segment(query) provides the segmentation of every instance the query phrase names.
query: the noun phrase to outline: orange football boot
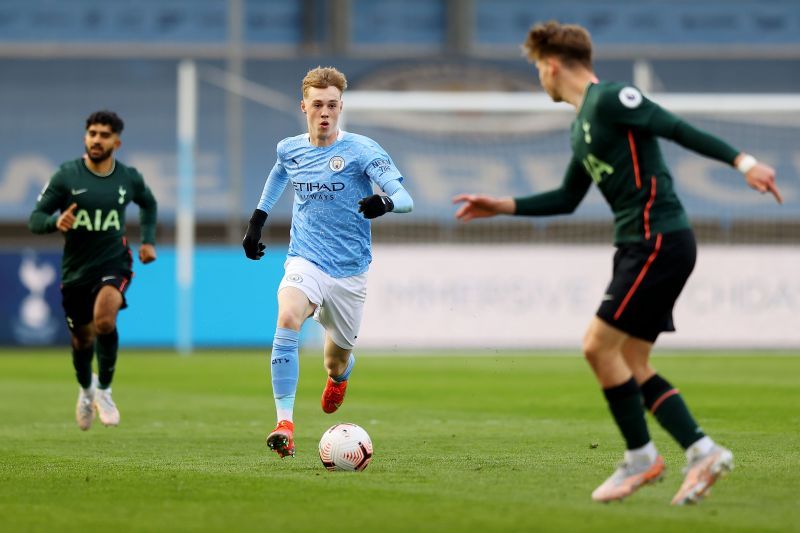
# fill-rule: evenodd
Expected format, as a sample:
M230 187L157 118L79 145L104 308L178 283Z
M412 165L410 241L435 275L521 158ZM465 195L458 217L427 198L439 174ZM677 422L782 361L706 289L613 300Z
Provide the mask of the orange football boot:
M273 431L267 436L267 443L268 447L276 452L281 458L295 455L295 446L293 438L294 426L293 422L286 420L280 420Z
M343 403L348 381L336 382L332 378L328 377L326 385L322 395L321 402L322 409L324 412L329 414L335 412Z

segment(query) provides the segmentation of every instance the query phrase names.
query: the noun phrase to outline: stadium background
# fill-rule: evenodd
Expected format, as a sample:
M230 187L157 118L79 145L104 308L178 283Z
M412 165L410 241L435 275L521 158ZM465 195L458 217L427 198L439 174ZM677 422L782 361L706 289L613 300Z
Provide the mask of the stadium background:
M634 80L652 93L751 94L750 101L797 93L800 81L800 5L792 1L679 1L675 2L471 0L203 0L68 2L6 0L0 6L0 259L0 343L7 345L66 344L57 279L61 237L32 236L24 226L38 192L61 162L81 155L84 117L98 108L113 108L127 121L119 158L141 170L160 202L159 261L138 269L120 325L125 346L174 346L180 316L175 285L175 212L177 201L176 74L179 61L192 58L208 75L200 83L194 202L197 220L191 344L195 346L261 346L270 344L275 318L275 297L288 231L292 195L285 193L268 226L269 256L259 263L244 260L239 244L246 220L258 199L278 141L305 128L297 107L299 81L310 67L334 64L348 75L351 91L392 90L540 92L534 70L520 57L518 46L532 22L551 18L586 25L596 43L596 71L605 79ZM575 347L610 272L610 215L595 193L574 217L455 225L449 200L454 193L472 191L522 195L556 184L569 151L565 127L535 129L550 119L532 114L529 131L513 135L483 114L449 116L468 131L417 131L401 128L409 114L348 116L345 96L345 119L354 131L372 136L386 148L405 175L416 205L413 215L383 217L374 226L376 249L362 345L380 349L419 348ZM798 347L800 207L800 157L796 112L744 124L725 117L691 119L774 165L787 203L779 208L746 189L737 173L665 143L683 200L698 229L701 246L699 267L678 307L676 346ZM209 75L222 69L252 81L277 105L272 108L222 89ZM128 212L129 236L137 243L136 211ZM318 342L319 329L312 324L304 333L306 343ZM431 117L409 116L413 123L433 129Z

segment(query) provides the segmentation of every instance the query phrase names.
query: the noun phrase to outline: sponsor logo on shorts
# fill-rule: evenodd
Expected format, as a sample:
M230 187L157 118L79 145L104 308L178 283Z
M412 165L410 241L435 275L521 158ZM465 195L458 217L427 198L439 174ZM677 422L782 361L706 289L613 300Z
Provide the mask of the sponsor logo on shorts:
M345 165L345 160L340 156L335 156L330 159L329 163L329 167L332 171L337 172L341 171Z
M294 283L302 283L303 281L303 277L299 274L290 274L285 277L285 280Z

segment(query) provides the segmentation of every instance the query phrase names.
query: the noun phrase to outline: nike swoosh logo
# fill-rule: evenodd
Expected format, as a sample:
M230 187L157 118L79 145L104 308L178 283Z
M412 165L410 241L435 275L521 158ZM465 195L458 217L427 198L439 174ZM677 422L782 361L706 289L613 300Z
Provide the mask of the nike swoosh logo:
M74 196L82 194L88 191L89 190L85 188L83 189L71 189L71 194Z
M100 280L103 282L116 279L115 278L115 276L105 276Z
M603 297L603 301L610 301L614 299L613 295L609 294L605 294Z

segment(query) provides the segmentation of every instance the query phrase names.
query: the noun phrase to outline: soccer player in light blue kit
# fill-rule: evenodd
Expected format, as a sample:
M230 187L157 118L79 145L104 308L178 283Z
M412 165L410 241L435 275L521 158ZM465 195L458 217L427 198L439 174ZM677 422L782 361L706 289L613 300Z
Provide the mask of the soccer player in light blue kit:
M284 276L278 290L278 317L271 358L271 374L278 421L276 429L267 437L267 445L282 457L295 454L293 410L299 372L298 335L304 321L312 315L325 329L324 364L329 376L321 400L323 412L334 413L342 403L355 360L352 352L359 332L366 294L367 273L372 256L369 220L390 212L407 213L413 209L413 200L402 185L403 177L384 150L370 138L339 130L338 123L343 106L342 95L347 85L346 77L334 67L319 67L309 71L303 80L301 108L307 117L308 133L284 139L277 145L277 161L266 181L260 201L251 218L243 243L246 256L257 261L265 253L260 233L271 209L290 181L295 194L289 247ZM374 182L385 194L372 194Z

